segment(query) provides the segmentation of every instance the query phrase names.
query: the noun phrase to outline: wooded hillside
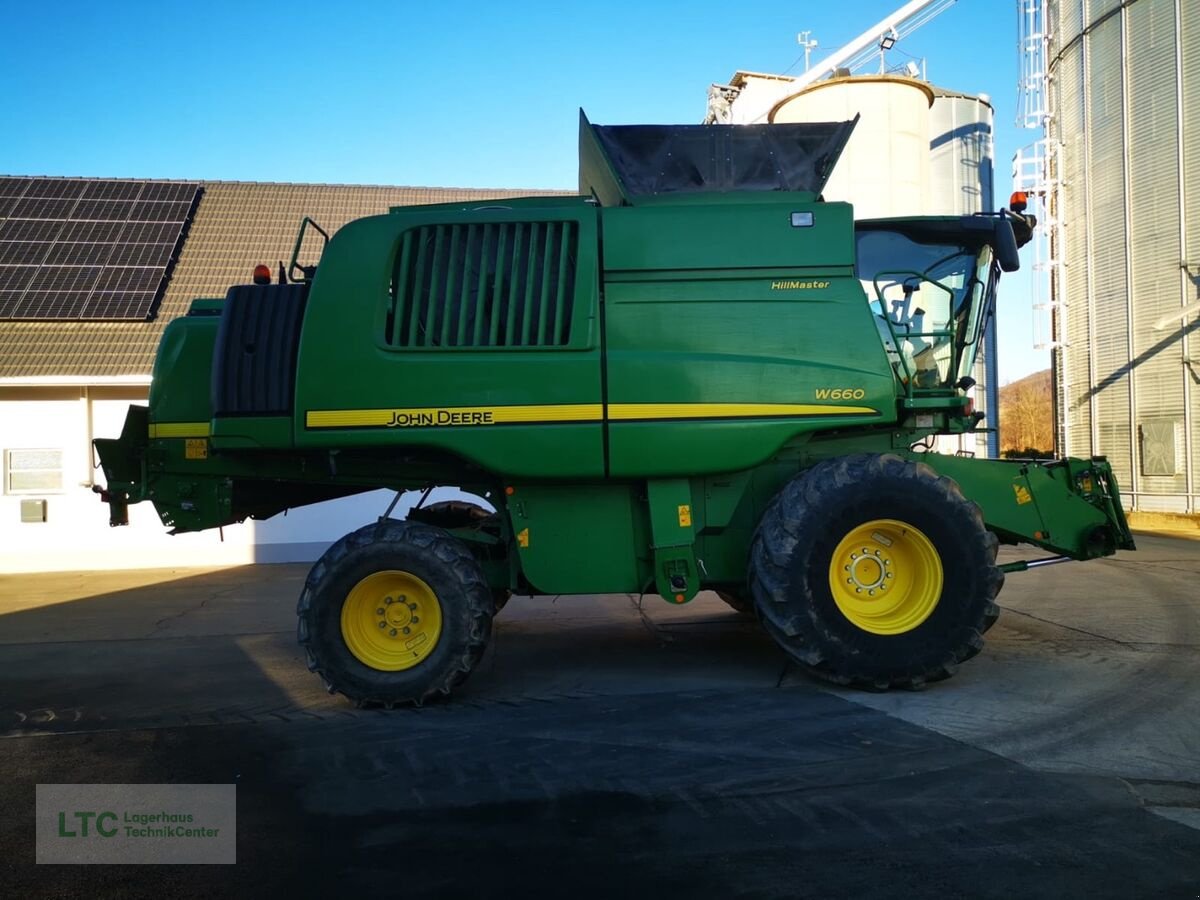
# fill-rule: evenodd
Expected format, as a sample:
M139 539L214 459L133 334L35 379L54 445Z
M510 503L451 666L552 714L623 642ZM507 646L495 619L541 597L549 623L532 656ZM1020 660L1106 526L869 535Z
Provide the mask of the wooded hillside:
M999 391L1000 407L1000 422L999 443L1001 454L1022 456L1031 455L1028 451L1037 451L1043 455L1053 455L1053 440L1052 419L1053 413L1051 375L1050 370L1046 369L1001 387Z

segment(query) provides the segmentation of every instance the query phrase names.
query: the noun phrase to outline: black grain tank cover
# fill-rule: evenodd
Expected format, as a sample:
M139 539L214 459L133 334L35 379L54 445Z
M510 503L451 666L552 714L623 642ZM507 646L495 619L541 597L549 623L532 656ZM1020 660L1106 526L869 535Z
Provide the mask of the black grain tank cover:
M240 285L231 287L227 293L215 344L211 387L212 407L215 416L289 414L293 406L299 337L309 285L305 282L292 284Z
M591 124L581 110L580 135L580 193L596 196L603 206L636 205L639 197L675 193L760 191L821 193L859 118L848 121L759 125L652 125L602 126Z

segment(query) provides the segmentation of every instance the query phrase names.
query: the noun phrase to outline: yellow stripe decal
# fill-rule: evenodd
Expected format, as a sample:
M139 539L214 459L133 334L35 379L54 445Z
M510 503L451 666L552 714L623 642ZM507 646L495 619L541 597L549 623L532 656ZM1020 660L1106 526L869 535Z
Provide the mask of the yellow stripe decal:
M878 410L869 407L813 404L728 403L643 403L639 404L609 404L608 415L610 420L710 419L728 418L806 417L819 416L878 415Z
M148 425L149 438L191 438L208 437L210 433L210 426L208 422L197 422L195 423L152 423Z
M600 422L604 417L601 403L487 407L405 408L347 410L313 410L306 413L305 425L309 428L431 427L515 424ZM678 419L716 419L869 415L878 415L878 410L869 407L820 404L707 403L643 403L639 404L609 404L608 417L613 421L656 421Z
M599 422L604 412L600 403L486 407L404 408L353 410L315 410L306 412L306 427L311 428L382 427L428 427L560 422Z

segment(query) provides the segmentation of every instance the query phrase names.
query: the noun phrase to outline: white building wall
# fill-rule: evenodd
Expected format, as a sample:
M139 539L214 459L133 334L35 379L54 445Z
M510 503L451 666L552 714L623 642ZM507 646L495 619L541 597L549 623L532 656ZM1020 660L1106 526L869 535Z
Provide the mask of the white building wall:
M252 521L199 533L169 535L149 502L129 506L129 526L115 528L108 526L109 509L91 489L93 482L103 484L103 473L92 468L91 437L118 437L130 403L146 403L145 388L90 387L64 388L0 388L0 454L6 467L10 449L47 449L63 451L63 478L60 492L10 493L6 468L0 500L0 575L34 572L132 568L218 566L266 562L314 561L335 539L383 515L393 495L386 491L376 491L293 510L264 521ZM46 522L22 523L21 500L46 500ZM398 503L391 516L402 518L419 497L411 492ZM435 490L429 501L464 496L452 487Z

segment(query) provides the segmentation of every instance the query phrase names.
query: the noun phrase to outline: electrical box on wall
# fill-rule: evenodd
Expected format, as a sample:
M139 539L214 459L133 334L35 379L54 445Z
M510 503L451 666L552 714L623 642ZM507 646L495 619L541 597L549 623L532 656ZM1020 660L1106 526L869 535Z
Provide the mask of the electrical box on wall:
M47 501L43 499L22 499L20 503L21 523L44 523L47 519Z

